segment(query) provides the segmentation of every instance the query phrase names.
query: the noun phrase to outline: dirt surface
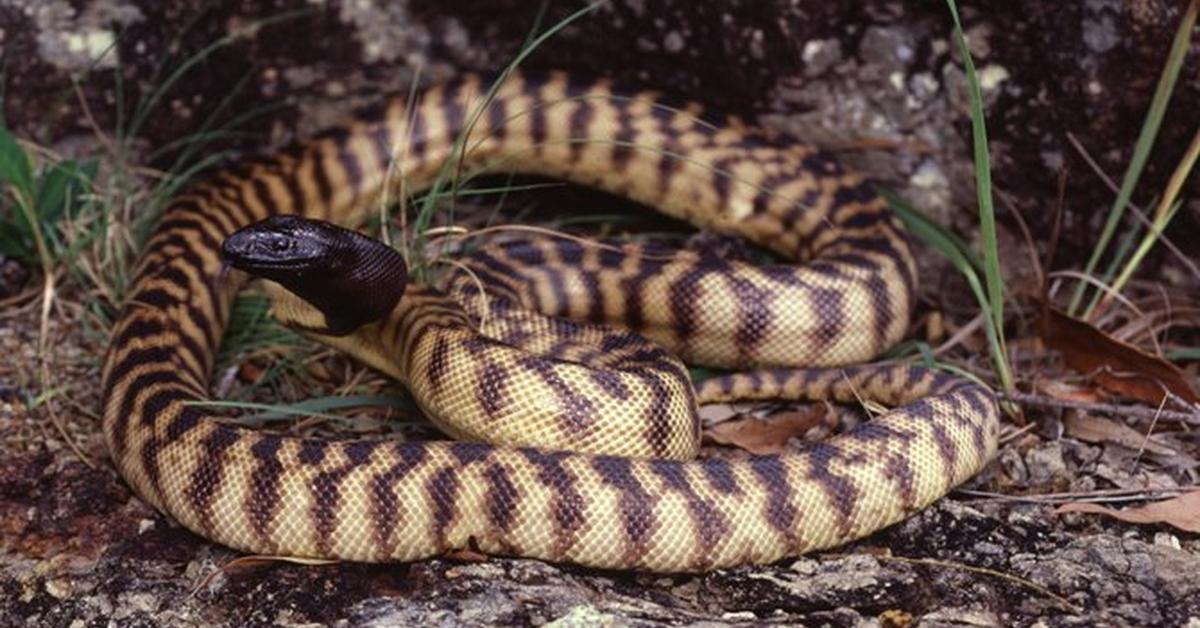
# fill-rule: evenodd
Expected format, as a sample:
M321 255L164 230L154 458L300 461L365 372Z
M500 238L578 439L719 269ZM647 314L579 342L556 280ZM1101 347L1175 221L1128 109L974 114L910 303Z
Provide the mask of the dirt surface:
M852 546L782 564L692 576L650 576L596 572L523 560L435 561L386 566L230 562L238 556L175 526L134 497L111 468L99 430L97 381L111 299L69 275L45 339L49 364L38 363L39 305L26 299L0 309L0 462L0 625L66 626L117 625L658 625L794 624L821 625L1200 625L1200 539L1164 525L1135 526L1087 515L1057 515L1049 493L1173 489L1194 483L1196 440L1182 435L1141 456L1136 443L1080 442L1066 426L1080 414L1030 410L1026 429L1011 424L999 459L967 487L910 520ZM119 128L129 129L134 103L147 98L178 68L187 67L124 145L136 162L164 169L176 154L152 152L201 128L210 115L243 121L216 144L244 153L278 146L409 87L472 71L494 71L513 56L539 17L536 5L518 0L487 0L468 3L366 0L202 2L165 0L0 0L5 121L19 136L64 155L106 155ZM559 67L704 101L823 144L969 240L977 238L965 84L942 3L616 0L553 36L525 64L536 69ZM1078 265L1089 252L1112 196L1072 145L1071 136L1114 178L1124 169L1183 3L1146 1L1088 0L1076 3L982 2L963 14L984 88L1000 204L1005 271L1012 287L1031 283L1027 250L1014 214L1029 222L1039 257L1046 254L1062 172L1067 173L1060 264ZM1147 202L1160 190L1183 150L1200 108L1200 67L1194 50L1183 72L1137 200ZM933 252L922 252L922 322L942 317L956 330L977 313L962 280ZM1147 266L1175 288L1198 289L1170 256L1156 253ZM1183 245L1200 232L1200 207L1192 200L1170 232ZM985 348L978 333L955 358L986 376ZM1047 366L1036 351L1019 370L1023 385L1041 377ZM555 2L540 23L552 24L583 4ZM188 59L223 37L230 41L193 64ZM934 343L941 337L929 323L913 331ZM71 305L97 298L97 308Z

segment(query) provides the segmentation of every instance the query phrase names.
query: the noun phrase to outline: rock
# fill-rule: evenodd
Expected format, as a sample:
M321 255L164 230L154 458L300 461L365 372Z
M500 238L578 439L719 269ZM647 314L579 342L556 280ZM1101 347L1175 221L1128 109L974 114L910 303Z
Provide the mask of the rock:
M990 611L971 608L949 608L923 615L920 625L924 628L953 628L976 627L995 627L1005 625L999 614Z
M1012 557L1012 566L1018 574L1065 596L1078 606L1077 613L1088 618L1087 623L1158 625L1179 625L1200 612L1196 594L1200 587L1200 563L1190 553L1170 547L1102 535L1082 537L1055 551L1040 555L1020 554Z
M1069 473L1064 456L1062 443L1057 441L1043 443L1025 453L1025 461L1029 474L1029 482L1034 485L1052 485L1056 482L1065 481Z

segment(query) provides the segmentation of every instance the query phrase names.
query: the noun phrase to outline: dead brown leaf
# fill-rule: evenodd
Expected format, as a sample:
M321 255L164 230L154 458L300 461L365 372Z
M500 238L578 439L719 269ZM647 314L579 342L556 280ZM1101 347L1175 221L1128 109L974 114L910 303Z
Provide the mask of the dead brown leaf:
M443 555L445 558L466 563L480 563L489 562L490 558L488 555L472 548L462 548L460 549L454 549L446 551Z
M705 430L704 435L706 439L719 444L735 446L756 454L769 454L782 452L791 437L801 437L811 429L822 424L825 411L821 406L814 406L806 410L782 412L768 418L746 417L723 422Z
M1083 387L1056 380L1042 380L1036 385L1040 391L1048 396L1058 400L1075 401L1085 403L1097 403L1103 401L1103 394L1092 386Z
M245 555L231 559L220 566L220 570L228 575L233 575L250 572L264 566L280 563L288 563L309 566L316 566L332 564L340 562L336 560L303 558L298 557L260 555Z
M336 560L310 559L293 557L258 555L247 555L233 558L211 571L192 588L190 595L194 596L209 587L218 574L223 574L228 577L235 577L252 572L260 568L282 562L311 566L334 564L340 562Z
M1191 403L1200 403L1200 396L1194 391L1178 368L1173 364L1113 338L1087 323L1070 317L1052 308L1045 308L1042 326L1042 337L1049 346L1061 352L1068 366L1077 371L1092 376L1106 390L1157 406L1161 403L1165 393L1169 391Z
M1081 412L1069 412L1064 419L1064 426L1067 434L1080 440L1092 443L1113 443L1135 450L1144 450L1151 453L1166 456L1173 456L1178 453L1172 448L1157 441L1152 437L1148 439L1144 433L1118 422L1102 417Z
M243 382L248 383L256 383L264 376L265 369L258 365L252 362L244 362L239 365L238 372L238 379Z
M1090 513L1106 515L1126 522L1146 524L1164 523L1187 532L1200 533L1200 490L1194 490L1170 499L1148 503L1139 507L1117 510L1097 503L1075 502L1062 505L1055 511L1059 514L1068 513Z

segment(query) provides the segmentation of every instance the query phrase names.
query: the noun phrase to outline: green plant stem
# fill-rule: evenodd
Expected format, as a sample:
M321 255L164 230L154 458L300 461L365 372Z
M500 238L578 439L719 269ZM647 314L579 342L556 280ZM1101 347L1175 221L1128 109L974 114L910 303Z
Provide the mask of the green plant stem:
M983 100L976 71L962 28L955 0L946 0L955 28L955 35L966 73L971 115L976 182L979 211L986 298L981 303L992 320L992 324L985 327L993 348L993 358L1001 385L1006 391L1014 389L1007 353L1004 331L1004 290L1000 273L995 211L993 204L989 147L983 110ZM1008 409L1016 412L1015 406Z
M1129 259L1121 273L1112 284L1113 291L1120 291L1128 281L1152 246L1156 243L1182 204L1175 202L1184 183L1194 166L1200 153L1200 128L1194 135L1184 156L1174 172L1158 205L1153 223L1142 239L1137 249Z

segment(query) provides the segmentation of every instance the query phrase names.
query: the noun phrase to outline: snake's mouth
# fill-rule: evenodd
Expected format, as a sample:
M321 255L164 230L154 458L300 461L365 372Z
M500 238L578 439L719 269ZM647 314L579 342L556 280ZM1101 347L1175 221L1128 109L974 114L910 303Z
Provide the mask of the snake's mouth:
M321 266L333 252L332 241L328 233L310 221L291 216L277 216L243 227L226 238L221 246L224 261L233 267L251 274L271 278L281 272L290 272L298 275Z

